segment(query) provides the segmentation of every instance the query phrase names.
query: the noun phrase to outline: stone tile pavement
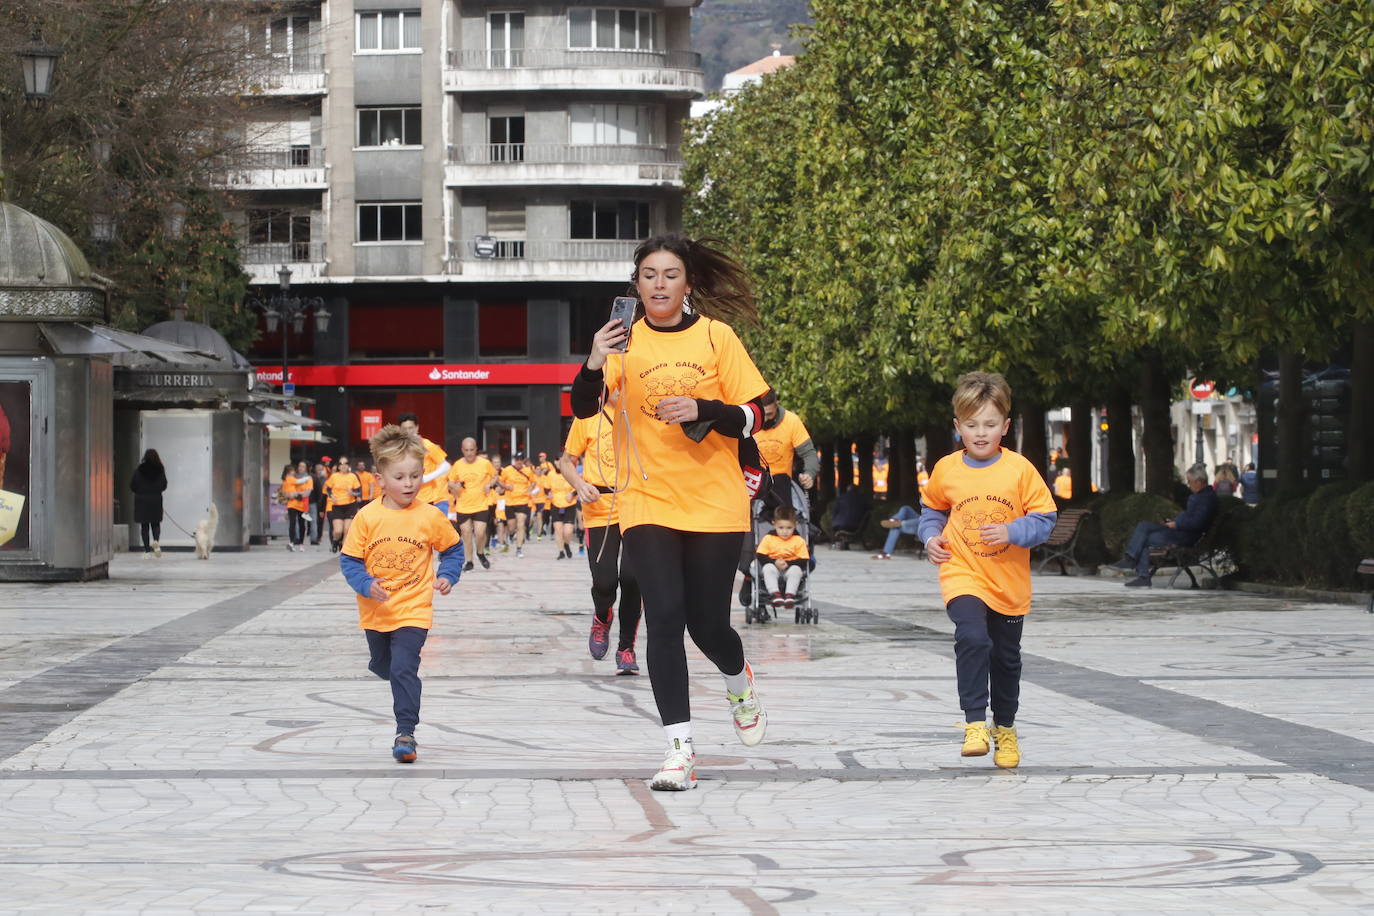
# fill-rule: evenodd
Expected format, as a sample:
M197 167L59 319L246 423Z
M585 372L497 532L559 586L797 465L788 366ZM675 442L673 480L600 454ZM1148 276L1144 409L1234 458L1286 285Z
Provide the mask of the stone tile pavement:
M632 913L1293 912L1354 913L1374 911L1374 618L1357 606L1306 604L1239 593L1123 590L1114 580L1036 577L1037 601L1026 631L1021 768L1000 772L987 759L961 760L948 624L931 566L903 556L888 562L823 549L813 583L822 611L820 626L740 626L771 716L768 741L750 750L734 741L717 675L692 649L701 788L676 795L646 790L662 744L647 678L620 677L586 655L588 573L583 560L555 561L547 540L471 573L440 604L427 652L420 762L408 767L390 762L390 691L368 673L352 600L329 554L268 547L201 561L173 552L156 564L120 555L108 582L0 587L0 913L379 913L420 910L497 913Z

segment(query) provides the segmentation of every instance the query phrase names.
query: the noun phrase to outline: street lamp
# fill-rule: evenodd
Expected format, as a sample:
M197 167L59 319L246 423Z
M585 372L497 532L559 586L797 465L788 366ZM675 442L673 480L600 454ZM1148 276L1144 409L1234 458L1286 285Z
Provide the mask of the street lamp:
M24 77L26 98L31 104L40 105L51 95L51 86L57 60L60 56L61 51L43 43L40 36L35 33L32 43L15 53L20 57Z
M283 394L289 398L294 391L294 385L290 389L287 345L288 341L288 322L292 331L300 335L304 330L306 310L313 310L316 331L322 334L327 332L330 316L321 297L301 297L291 295L290 284L291 270L284 265L278 270L279 290L266 301L256 297L250 297L245 304L263 313L268 333L275 333L280 323L281 329L282 352L281 357Z

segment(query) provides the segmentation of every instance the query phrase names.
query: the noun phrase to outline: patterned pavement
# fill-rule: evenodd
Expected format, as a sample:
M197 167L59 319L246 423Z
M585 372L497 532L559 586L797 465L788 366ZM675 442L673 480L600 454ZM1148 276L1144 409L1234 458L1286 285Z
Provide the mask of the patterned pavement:
M267 547L196 562L189 553L168 553L159 563L118 556L109 582L0 587L0 913L381 913L420 910L499 913L660 913L1271 912L1359 913L1374 910L1374 618L1357 605L1310 604L1230 592L1122 589L1118 580L1040 576L1026 638L1019 770L961 758L948 624L929 564L822 550L813 583L822 622L741 627L771 717L767 742L749 750L734 740L718 675L691 649L701 785L695 793L652 793L645 786L662 755L648 678L615 677L612 661L586 657L588 574L583 560L555 561L547 540L471 573L439 605L425 657L420 761L408 767L390 761L390 691L370 674L350 594L328 553Z

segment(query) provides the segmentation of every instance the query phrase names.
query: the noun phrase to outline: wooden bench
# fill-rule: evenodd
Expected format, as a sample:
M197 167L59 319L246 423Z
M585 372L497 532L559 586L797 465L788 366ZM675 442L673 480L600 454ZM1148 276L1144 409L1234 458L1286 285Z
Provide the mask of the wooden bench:
M1072 564L1077 572L1080 567L1073 554L1077 538L1084 520L1093 513L1089 509L1065 509L1057 514L1056 522L1048 538L1039 548L1042 554L1036 569L1037 573L1043 572L1046 565L1052 561L1058 562L1062 575L1069 575L1066 564Z
M1197 566L1207 571L1219 585L1220 577L1215 568L1216 555L1218 551L1218 523L1216 518L1194 545L1169 545L1152 548L1150 552L1150 576L1153 577L1157 569L1173 566L1175 570L1166 586L1172 588L1180 575L1186 573L1190 581L1190 589L1199 589L1199 582L1190 567Z
M1366 558L1361 561L1357 568L1357 573L1367 577L1374 578L1374 558ZM1374 592L1373 590L1367 608L1368 613L1374 614Z

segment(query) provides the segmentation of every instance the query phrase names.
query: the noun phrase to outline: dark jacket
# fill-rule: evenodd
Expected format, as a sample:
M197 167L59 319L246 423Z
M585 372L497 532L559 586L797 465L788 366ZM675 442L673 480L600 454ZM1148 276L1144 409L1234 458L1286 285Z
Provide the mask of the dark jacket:
M1217 513L1218 505L1216 493L1211 486L1206 486L1201 490L1190 495L1184 509L1174 520L1176 530L1192 537L1193 542L1197 542L1210 526Z
M329 474L317 475L312 473L313 486L309 496L309 505L318 511L323 511L326 504L327 492L325 487L325 483L328 478Z
M163 515L162 495L168 485L164 469L160 466L151 466L141 463L131 478L130 488L134 494L134 522L140 524L162 523Z
M832 511L832 529L837 530L855 531L863 521L864 515L868 510L868 501L864 493L856 487L852 487L837 495Z

